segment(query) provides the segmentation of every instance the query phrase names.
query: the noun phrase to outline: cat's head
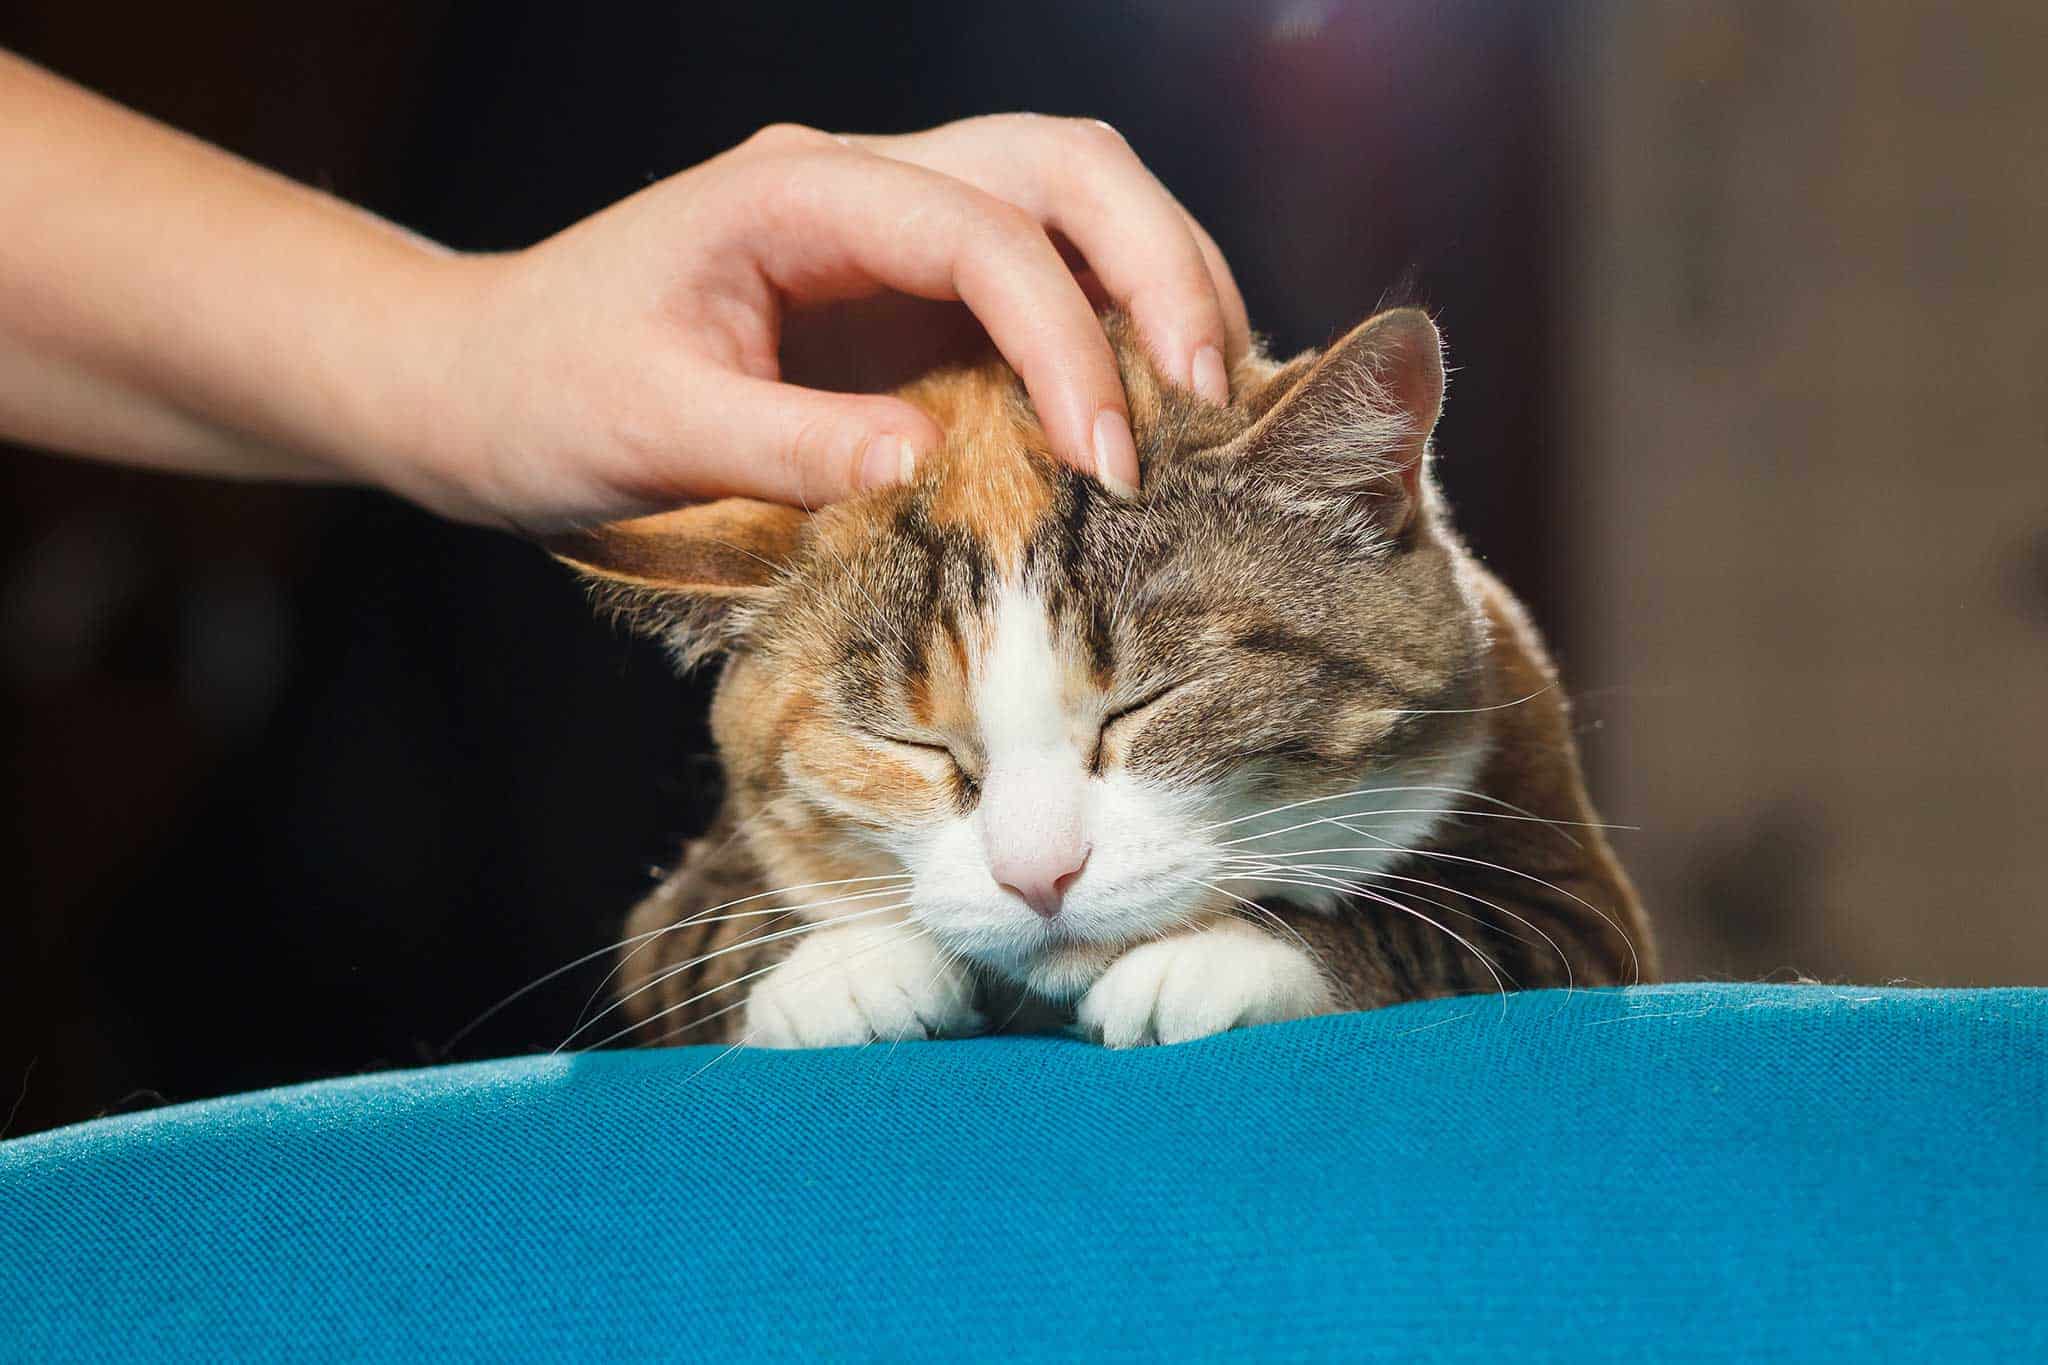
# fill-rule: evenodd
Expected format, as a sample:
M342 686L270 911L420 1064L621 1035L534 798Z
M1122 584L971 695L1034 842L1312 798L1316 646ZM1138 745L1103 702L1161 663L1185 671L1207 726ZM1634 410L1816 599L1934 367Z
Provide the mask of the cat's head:
M1337 878L1385 864L1466 786L1477 745L1470 712L1486 632L1426 465L1445 383L1438 331L1423 312L1381 313L1326 351L1279 366L1256 356L1237 367L1230 406L1217 407L1159 382L1121 320L1112 318L1141 455L1142 493L1126 502L1052 461L1018 381L1000 364L936 374L902 391L938 419L948 443L908 484L815 513L735 499L603 528L558 546L634 624L664 640L683 665L726 654L712 722L730 784L730 814L774 885L801 886L907 872L907 911L943 945L1056 999L1077 994L1119 946L1274 895L1327 900Z

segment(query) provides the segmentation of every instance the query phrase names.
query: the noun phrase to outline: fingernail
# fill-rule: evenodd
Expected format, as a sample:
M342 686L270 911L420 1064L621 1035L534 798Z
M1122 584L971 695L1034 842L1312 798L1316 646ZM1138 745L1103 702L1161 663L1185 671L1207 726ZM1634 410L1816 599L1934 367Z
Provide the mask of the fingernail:
M1227 373L1220 350L1212 344L1199 349L1194 357L1191 370L1194 389L1198 395L1212 403L1222 405L1229 402L1229 386Z
M860 485L863 490L877 489L910 482L914 474L917 456L909 442L900 436L884 435L871 439L863 453L860 468Z
M1135 497L1136 487L1114 471L1137 468L1137 457L1134 442L1128 422L1123 414L1113 409L1103 409L1094 423L1093 438L1097 477L1112 493L1122 497Z

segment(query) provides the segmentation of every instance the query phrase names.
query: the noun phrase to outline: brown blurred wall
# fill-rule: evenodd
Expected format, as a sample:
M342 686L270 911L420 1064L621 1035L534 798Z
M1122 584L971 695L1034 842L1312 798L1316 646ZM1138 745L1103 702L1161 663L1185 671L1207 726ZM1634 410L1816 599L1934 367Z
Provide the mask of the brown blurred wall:
M1771 0L1593 5L1567 51L1568 143L1583 151L1575 298L1575 467L1558 485L1576 516L1574 667L1607 816L1642 827L1622 842L1661 925L1674 975L1751 975L1792 970L1827 978L1948 984L2048 982L2048 779L2048 151L2047 6L1989 0L1918 6Z

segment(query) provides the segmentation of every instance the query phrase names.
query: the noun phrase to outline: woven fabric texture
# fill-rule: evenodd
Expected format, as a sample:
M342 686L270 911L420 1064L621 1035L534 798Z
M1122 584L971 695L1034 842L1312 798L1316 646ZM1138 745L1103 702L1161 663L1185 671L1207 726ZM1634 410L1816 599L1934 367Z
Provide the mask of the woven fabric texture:
M694 1049L528 1058L335 1081L110 1119L0 1144L0 1358L957 1359L2048 1359L2048 990L1920 991L1831 987L1678 986L1443 1001L1244 1031L1185 1046L1116 1054L1061 1038L1010 1038L794 1054Z

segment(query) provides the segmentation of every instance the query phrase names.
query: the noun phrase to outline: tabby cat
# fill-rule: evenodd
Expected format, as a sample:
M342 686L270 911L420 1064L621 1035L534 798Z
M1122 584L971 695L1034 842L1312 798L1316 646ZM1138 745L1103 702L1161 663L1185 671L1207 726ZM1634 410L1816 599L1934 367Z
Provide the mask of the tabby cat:
M1557 678L1523 610L1456 539L1429 467L1445 379L1438 329L1424 312L1401 308L1372 318L1329 349L1279 364L1255 353L1234 368L1229 405L1212 405L1159 379L1121 317L1105 320L1120 357L1142 464L1142 493L1126 501L1052 460L1019 381L998 362L934 373L900 392L937 419L948 439L907 484L815 512L733 499L580 533L555 545L627 620L665 641L681 668L724 656L711 719L729 787L719 820L632 914L608 1026L646 1040L825 1046L1065 1024L1110 1047L1179 1042L1239 1026L1463 992L1640 981L1654 970L1642 911L1588 804Z

